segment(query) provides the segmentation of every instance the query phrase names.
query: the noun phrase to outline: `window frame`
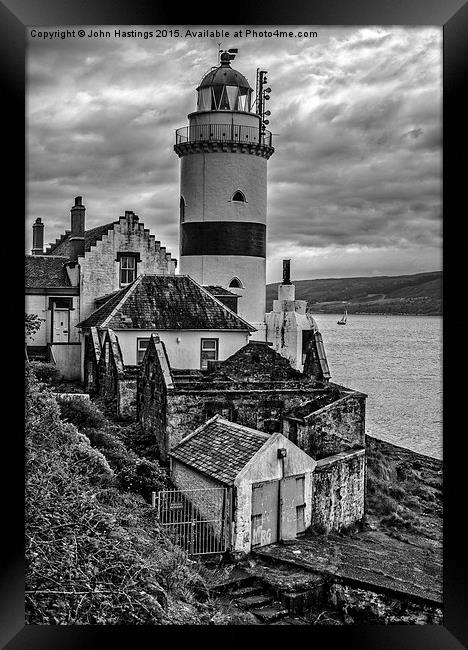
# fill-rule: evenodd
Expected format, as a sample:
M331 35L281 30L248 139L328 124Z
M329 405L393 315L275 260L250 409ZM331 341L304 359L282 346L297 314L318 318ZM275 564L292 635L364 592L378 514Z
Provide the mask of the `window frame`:
M137 337L136 348L136 365L140 365L143 361L151 337ZM146 341L147 343L146 347L144 348L140 348L139 345L141 341ZM139 354L140 352L144 352L143 353L141 360L139 360Z
M123 251L117 253L115 261L119 263L119 287L125 287L132 283L138 276L138 264L141 260L140 253L133 252L127 251ZM132 280L124 282L122 280L122 275L123 271L127 272L133 270L134 272L134 276ZM134 268L127 267L123 268L123 261L128 259L133 259Z
M185 199L181 194L179 204L179 216L180 222L181 224L185 222L185 217L186 203Z
M244 286L240 279L236 276L234 276L229 282L228 286L228 290L230 288L242 289L245 287ZM239 284L235 285L231 284L234 282L236 282Z
M219 360L219 338L209 337L211 338L200 338L200 369L205 371L208 367L208 361L215 361ZM206 359L206 365L203 365L203 352L209 352L214 351L215 355L215 359ZM204 349L203 344L208 341L216 343L214 349Z
M245 203L247 202L245 194L239 189L237 189L233 194L231 198L231 202L241 203ZM238 199L234 198L234 197L239 194L243 197L242 199Z

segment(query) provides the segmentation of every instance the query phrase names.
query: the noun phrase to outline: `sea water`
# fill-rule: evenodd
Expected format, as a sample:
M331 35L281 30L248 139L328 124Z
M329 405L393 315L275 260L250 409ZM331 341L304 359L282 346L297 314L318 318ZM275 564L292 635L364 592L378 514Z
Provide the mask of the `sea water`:
M434 316L349 315L346 326L336 324L342 314L313 314L322 335L332 376L331 381L368 394L366 406L366 432L370 435L429 456L442 458L442 318Z

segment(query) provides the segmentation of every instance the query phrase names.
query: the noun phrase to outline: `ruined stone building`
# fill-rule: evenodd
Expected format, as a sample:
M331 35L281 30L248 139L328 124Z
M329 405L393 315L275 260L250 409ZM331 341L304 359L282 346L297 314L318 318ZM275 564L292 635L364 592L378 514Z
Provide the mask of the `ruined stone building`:
M159 457L162 462L170 461L174 482L181 489L191 486L202 490L224 485L231 510L231 549L240 550L286 538L291 534L292 524L282 521L292 516L278 511L276 494L284 488L283 480L301 479L305 472L304 457L309 459L310 484L305 478L305 501L300 491L290 495L295 509L307 504L305 515L306 528L312 523L324 530L340 529L360 521L364 514L365 462L365 394L329 382L322 374L301 373L267 343L250 342L223 362L214 362L204 371L184 371L171 369L163 341L152 336L137 378L137 416L144 430L155 436ZM268 482L265 495L269 515L275 522L275 531L262 539L257 525L246 531L246 521L251 521L257 487ZM212 448L206 438L218 428L203 426L214 417L223 420L223 438L228 430L235 433L228 454L219 456L214 438ZM253 452L273 437L278 447L290 449L285 475L279 457L266 463ZM247 450L241 440L244 434L251 442L252 459L247 460L257 468L247 485L239 483L240 472L239 457ZM294 518L294 536L302 532L301 519ZM202 448L195 454L194 443L203 438ZM241 506L239 490L250 495ZM306 356L314 356L318 353L311 345ZM221 465L230 476L224 480L220 471ZM306 367L313 368L314 364L306 362ZM271 528L265 521L265 532Z

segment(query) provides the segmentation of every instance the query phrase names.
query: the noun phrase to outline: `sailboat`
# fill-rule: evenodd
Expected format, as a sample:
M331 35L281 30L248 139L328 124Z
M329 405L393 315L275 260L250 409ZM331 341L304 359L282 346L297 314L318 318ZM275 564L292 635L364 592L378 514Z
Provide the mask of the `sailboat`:
M343 315L339 321L337 321L337 324L340 325L346 325L347 321L347 308L345 307Z

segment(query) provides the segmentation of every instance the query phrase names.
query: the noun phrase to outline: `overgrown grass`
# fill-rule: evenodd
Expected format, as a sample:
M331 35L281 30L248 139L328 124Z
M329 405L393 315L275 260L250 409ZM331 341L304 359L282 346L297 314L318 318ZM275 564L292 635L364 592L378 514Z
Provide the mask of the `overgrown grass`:
M424 466L418 459L414 459L405 461L388 458L379 450L372 446L367 451L367 484L366 509L369 514L379 516L382 524L395 529L403 529L409 532L420 533L422 529L420 523L420 516L433 508L434 504L440 505L442 497L442 480L437 477L426 476Z
M178 624L183 623L212 624L218 615L228 621L229 615L215 601L199 602L206 591L203 577L181 549L173 545L160 529L155 512L143 499L141 482L125 484L124 476L131 464L133 476L138 476L139 459L109 432L96 430L94 443L71 422L61 420L61 410L52 392L39 381L28 367L26 381L26 618L27 624ZM96 420L96 414L83 419L84 410L77 409L77 421L89 423L91 416Z

